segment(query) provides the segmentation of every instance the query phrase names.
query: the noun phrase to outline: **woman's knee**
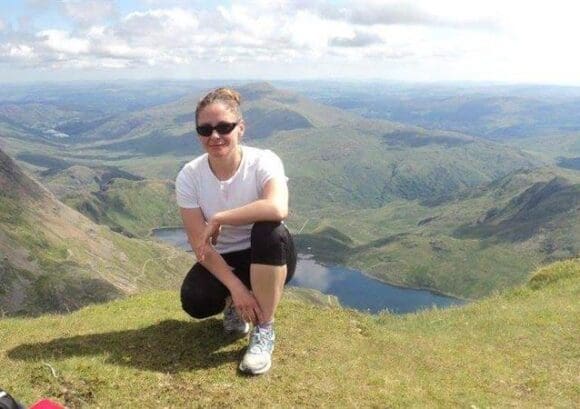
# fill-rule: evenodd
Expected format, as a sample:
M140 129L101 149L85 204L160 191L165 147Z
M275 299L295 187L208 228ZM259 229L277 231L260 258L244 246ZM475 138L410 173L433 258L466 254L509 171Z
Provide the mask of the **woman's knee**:
M184 311L194 318L201 319L209 317L217 314L223 310L225 306L225 299L221 303L214 300L204 299L204 297L198 297L194 294L181 292L181 303Z
M255 222L252 228L251 235L251 244L252 248L268 248L274 244L278 244L283 241L284 231L284 227L281 222L265 221Z
M217 314L219 311L214 312L208 309L205 306L197 304L182 300L182 307L185 312L192 317L198 319L203 319Z
M208 317L217 314L222 311L225 305L226 290L222 289L219 285L213 282L212 277L209 277L202 265L196 264L188 274L183 283L181 289L181 302L183 310L193 317L199 319Z
M294 252L293 243L290 234L284 225L279 222L256 222L252 228L251 243L251 263L256 264L261 264L279 266L286 265L288 260L288 254Z

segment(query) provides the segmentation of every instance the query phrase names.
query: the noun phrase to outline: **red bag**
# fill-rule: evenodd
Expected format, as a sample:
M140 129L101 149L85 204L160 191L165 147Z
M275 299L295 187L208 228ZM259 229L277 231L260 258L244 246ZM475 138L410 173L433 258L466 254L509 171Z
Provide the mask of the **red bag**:
M64 407L59 404L47 399L44 399L39 401L32 405L29 409L65 409Z

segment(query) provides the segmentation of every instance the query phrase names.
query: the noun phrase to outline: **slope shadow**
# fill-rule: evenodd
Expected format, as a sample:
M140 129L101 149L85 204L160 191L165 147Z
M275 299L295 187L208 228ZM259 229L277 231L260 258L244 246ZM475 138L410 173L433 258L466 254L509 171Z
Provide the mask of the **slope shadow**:
M186 371L207 369L238 360L244 347L235 350L219 351L222 347L232 343L233 339L226 337L223 333L221 321L214 318L193 322L174 320L166 320L145 328L96 334L92 334L56 339L52 341L21 345L9 351L7 355L10 359L35 361L64 359L77 356L104 355L107 363L162 373L176 373Z

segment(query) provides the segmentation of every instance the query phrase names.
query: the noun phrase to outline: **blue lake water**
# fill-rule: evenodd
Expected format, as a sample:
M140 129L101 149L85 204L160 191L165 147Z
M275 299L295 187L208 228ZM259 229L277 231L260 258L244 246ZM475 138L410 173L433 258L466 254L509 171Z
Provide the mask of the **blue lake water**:
M315 289L323 293L334 295L339 299L341 305L372 313L376 313L386 309L394 313L408 313L432 307L442 308L454 305L463 305L465 301L437 294L430 291L393 286L371 278L358 271L340 266L328 266L317 263L311 255L299 254L296 272L289 285L299 287ZM189 244L185 233L182 228L155 229L153 235L158 238L180 248L190 251Z

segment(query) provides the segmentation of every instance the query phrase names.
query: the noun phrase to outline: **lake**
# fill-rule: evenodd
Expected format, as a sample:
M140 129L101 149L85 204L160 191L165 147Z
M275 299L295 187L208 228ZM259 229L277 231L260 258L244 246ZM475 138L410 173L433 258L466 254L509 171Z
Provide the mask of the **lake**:
M289 285L299 287L315 289L326 294L335 295L343 306L374 313L387 309L391 312L400 314L413 312L423 309L435 307L440 308L456 305L463 305L465 301L451 297L444 296L427 290L420 290L390 285L369 277L359 271L339 266L328 266L318 263L311 255L299 254L295 275ZM180 248L190 251L189 245L185 232L180 228L154 229L153 235L158 238Z

